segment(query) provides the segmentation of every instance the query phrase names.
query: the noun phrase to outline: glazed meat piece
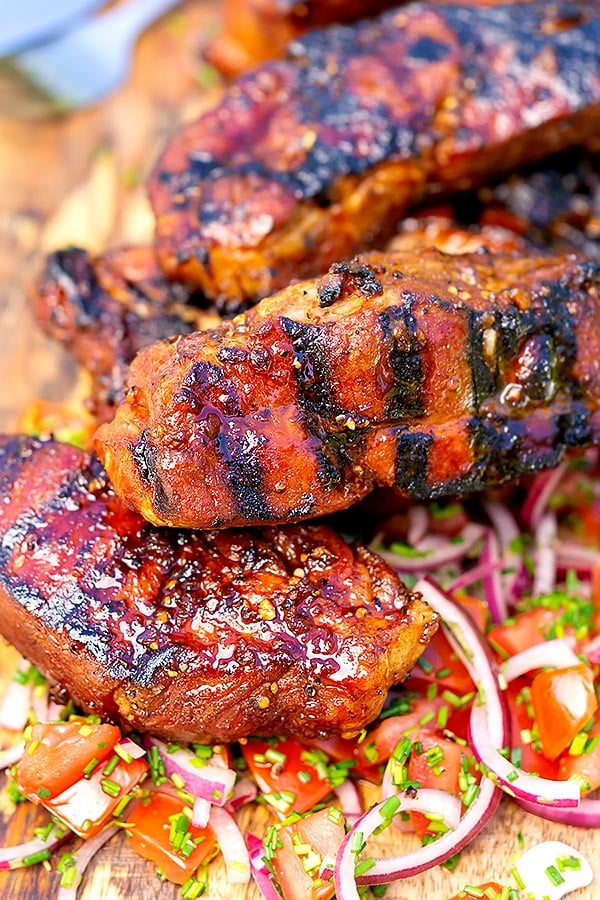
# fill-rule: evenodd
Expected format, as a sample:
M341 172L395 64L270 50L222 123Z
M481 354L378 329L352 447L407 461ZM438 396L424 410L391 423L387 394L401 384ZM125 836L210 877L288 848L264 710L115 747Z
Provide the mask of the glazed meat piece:
M371 254L334 266L325 277L293 285L215 330L155 344L138 355L131 368L128 395L113 421L98 430L95 443L118 492L152 522L204 528L301 520L348 507L378 485L423 499L474 491L558 464L565 450L600 441L600 267L575 256L543 257L477 253L452 256L431 249L413 253Z
M382 10L393 6L398 0L297 0L222 0L223 33L210 45L206 53L207 58L226 75L236 75L257 64L280 55L289 42L299 37L310 28L326 25L335 22L350 22L363 17L373 16Z
M159 266L153 248L137 247L111 250L93 261L85 250L76 248L54 252L48 257L43 274L33 295L33 308L38 322L46 334L66 345L91 376L93 386L88 408L100 422L110 420L123 397L128 365L141 348L157 340L217 325L219 320L217 314L194 306L194 301L203 301L183 285L167 281Z
M5 502L0 507L0 632L87 710L112 718L129 728L146 730L171 740L213 739L228 741L252 734L265 736L283 733L305 737L358 732L380 712L388 688L407 675L437 627L437 617L418 596L410 594L379 556L361 545L349 546L328 527L313 525L258 530L198 533L155 529L115 498L98 460L71 446L21 437L3 437L0 441L0 487Z
M198 285L220 304L244 306L297 279L324 272L334 261L350 258L356 250L381 245L407 210L432 192L466 189L494 175L596 136L600 127L600 3L534 2L490 9L471 6L411 4L368 21L316 31L291 46L286 61L268 63L236 82L215 109L182 128L168 145L153 174L149 191L157 218L157 250L168 275Z

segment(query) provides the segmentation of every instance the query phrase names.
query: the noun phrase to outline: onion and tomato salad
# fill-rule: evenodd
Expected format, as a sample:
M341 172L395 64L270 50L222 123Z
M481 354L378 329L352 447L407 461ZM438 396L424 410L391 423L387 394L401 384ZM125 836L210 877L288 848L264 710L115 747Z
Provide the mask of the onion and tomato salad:
M121 831L134 851L154 863L161 877L181 885L182 898L210 895L211 859L221 855L231 884L254 882L266 900L345 900L382 895L383 886L441 864L453 869L462 850L492 818L503 792L532 814L574 826L600 827L600 801L590 796L600 785L600 553L600 483L595 453L533 478L518 498L413 506L403 511L397 538L373 544L441 616L442 627L425 650L407 683L391 692L380 718L355 739L336 738L301 742L292 738L248 739L233 746L169 745L148 736L123 735L117 727L53 702L43 677L23 660L0 706L0 726L23 732L23 739L0 753L0 765L9 773L7 791L15 803L26 799L45 809L46 822L25 845L0 849L0 870L43 863L56 869L59 900L75 896L86 864L105 842ZM523 885L506 886L510 873L492 873L503 881L465 887L458 897L522 898ZM236 821L238 809L259 802L273 819L262 834L243 833ZM378 856L376 835L391 828L398 856Z

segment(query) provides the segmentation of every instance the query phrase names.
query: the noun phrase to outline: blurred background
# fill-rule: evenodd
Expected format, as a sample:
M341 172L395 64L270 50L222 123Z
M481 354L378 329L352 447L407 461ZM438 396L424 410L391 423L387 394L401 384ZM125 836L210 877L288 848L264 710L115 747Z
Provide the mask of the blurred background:
M117 244L135 244L151 240L153 225L144 184L161 147L180 121L192 119L217 100L222 82L219 73L203 59L203 51L219 29L220 4L214 0L190 0L169 11L145 31L132 49L132 70L125 83L107 99L91 107L61 115L52 115L13 74L0 70L0 429L14 429L24 408L36 397L63 401L78 390L76 367L59 348L43 337L30 317L26 296L39 271L44 254L55 248L80 244L94 253Z

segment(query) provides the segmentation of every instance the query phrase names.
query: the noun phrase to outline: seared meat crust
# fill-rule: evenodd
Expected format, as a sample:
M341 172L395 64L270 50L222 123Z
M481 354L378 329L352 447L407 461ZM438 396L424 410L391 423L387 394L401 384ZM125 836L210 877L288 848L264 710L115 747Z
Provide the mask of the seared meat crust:
M214 739L228 741L252 734L265 736L283 733L305 737L358 732L379 713L389 687L407 675L437 627L437 617L417 595L410 594L387 565L363 545L350 546L327 527L318 525L201 534L154 528L124 506L114 494L98 461L74 447L22 437L1 437L0 446L0 632L47 675L59 682L84 709L115 719L128 728L146 730L170 740Z
M194 301L199 300L187 286L167 281L159 266L153 248L135 247L111 250L93 261L84 249L74 248L52 253L46 261L45 268L33 295L33 308L38 322L46 334L67 346L81 365L91 374L93 388L88 408L100 422L111 420L116 406L124 399L124 388L129 364L140 349L156 340L218 325L218 314L195 307Z
M492 173L501 173L599 134L600 121L600 4L534 2L496 7L407 5L369 21L315 31L290 47L288 60L265 64L233 85L216 108L178 132L168 145L153 174L149 191L157 217L157 246L161 263L169 275L200 286L226 310L237 309L299 278L326 271L329 265L390 236L399 217L430 192L463 189L480 183Z
M301 520L348 507L380 484L417 499L462 494L556 465L566 450L600 441L600 267L576 257L499 256L485 251L453 257L431 249L419 252L373 253L336 266L323 278L293 285L217 329L154 345L139 354L131 368L128 395L112 423L100 427L95 443L118 493L156 524L207 528Z

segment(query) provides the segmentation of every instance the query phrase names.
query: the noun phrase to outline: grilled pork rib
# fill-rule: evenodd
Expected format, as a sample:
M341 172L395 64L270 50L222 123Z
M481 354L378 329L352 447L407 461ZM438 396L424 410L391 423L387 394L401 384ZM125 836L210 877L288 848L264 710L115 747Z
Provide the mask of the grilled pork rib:
M347 508L379 484L416 498L463 494L557 464L565 450L600 441L600 267L575 256L518 258L485 251L453 257L431 249L416 253L369 254L335 266L322 278L293 285L215 330L156 344L139 353L130 370L128 395L112 422L99 428L95 443L117 491L152 522L201 528L295 521Z
M99 422L108 421L123 398L128 365L140 349L154 341L217 325L219 320L217 313L195 307L192 292L183 285L167 281L159 267L153 248L137 247L112 250L92 261L85 250L74 248L52 253L46 261L44 271L33 295L33 303L36 319L46 334L67 346L92 378L93 391L88 406Z
M430 192L462 189L576 143L583 143L600 133L600 3L535 2L488 8L410 4L373 20L316 31L291 46L288 60L265 64L233 85L216 108L181 129L168 145L153 174L149 191L157 217L157 249L167 274L198 285L227 309L239 308L297 279L324 272L331 263L383 242L407 210Z
M0 505L0 632L86 709L174 741L212 738L227 741L253 734L310 736L358 732L379 713L388 688L407 675L437 627L437 617L417 595L411 595L379 556L362 546L349 546L328 527L316 525L250 531L199 533L155 529L115 498L99 462L75 447L20 437L0 438L0 489L5 502Z

